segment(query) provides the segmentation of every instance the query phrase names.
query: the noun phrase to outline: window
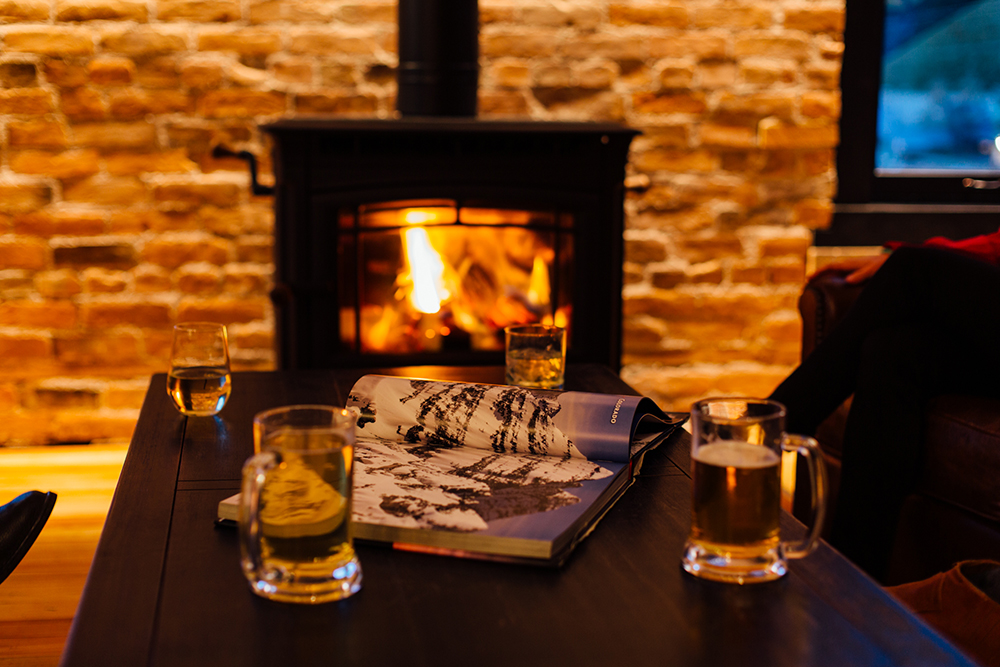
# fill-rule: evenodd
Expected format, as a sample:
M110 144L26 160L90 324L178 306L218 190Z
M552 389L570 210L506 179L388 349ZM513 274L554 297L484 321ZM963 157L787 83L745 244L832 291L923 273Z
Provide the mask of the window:
M839 186L832 229L817 236L817 243L825 245L878 244L890 238L918 241L935 234L957 237L997 230L1000 219L1000 57L1000 0L847 0L842 86L843 106L837 163Z

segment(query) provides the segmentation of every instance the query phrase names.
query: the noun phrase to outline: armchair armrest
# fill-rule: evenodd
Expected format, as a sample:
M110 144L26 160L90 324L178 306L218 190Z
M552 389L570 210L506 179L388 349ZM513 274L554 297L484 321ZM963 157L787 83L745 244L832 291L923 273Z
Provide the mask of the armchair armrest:
M848 270L828 270L818 273L809 279L798 301L799 310L803 321L801 358L805 359L822 341L834 326L850 308L863 288L863 284L850 284L845 281Z

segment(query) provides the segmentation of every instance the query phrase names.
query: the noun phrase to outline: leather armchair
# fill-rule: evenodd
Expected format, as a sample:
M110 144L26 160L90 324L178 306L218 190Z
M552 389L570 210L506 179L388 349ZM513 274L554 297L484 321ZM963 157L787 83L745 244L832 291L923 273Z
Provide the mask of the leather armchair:
M958 561L972 559L1000 559L1000 399L973 396L943 395L929 401L925 414L924 444L926 456L921 477L915 492L906 498L894 544L886 583L890 585L919 580L949 569ZM844 282L844 272L824 271L809 280L799 300L799 308L803 321L803 359L811 352L850 307L863 287ZM836 511L836 497L840 479L840 459L843 428L849 408L849 400L818 428L816 435L821 444L831 475L831 514ZM796 496L795 513L800 517L808 517L808 500Z

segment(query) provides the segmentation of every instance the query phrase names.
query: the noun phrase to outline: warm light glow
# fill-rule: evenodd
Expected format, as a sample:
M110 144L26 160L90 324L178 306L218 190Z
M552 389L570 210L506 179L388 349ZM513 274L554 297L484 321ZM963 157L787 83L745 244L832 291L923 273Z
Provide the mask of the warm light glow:
M410 279L412 286L409 296L410 302L418 312L432 314L440 311L442 301L451 297L443 282L444 266L440 257L432 247L426 230L420 226L404 230L404 239ZM412 214L421 213L418 211L407 212L407 219Z
M540 306L549 304L551 292L549 278L548 269L544 260L539 256L535 256L529 281L529 286L527 296L529 302L534 306Z
M429 211L421 210L407 210L404 214L404 220L407 224L416 225L434 221L436 216Z
M797 454L794 452L782 452L781 471L781 507L791 514L793 507L797 469Z

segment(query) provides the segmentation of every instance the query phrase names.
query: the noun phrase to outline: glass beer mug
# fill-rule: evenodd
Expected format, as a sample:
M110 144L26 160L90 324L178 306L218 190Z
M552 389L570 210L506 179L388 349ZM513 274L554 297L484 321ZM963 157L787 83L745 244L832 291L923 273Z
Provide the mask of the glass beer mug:
M318 405L300 405L277 408L257 414L253 425L256 454L244 464L239 514L241 560L244 573L255 593L266 598L287 602L318 603L346 598L361 589L362 569L353 548L350 533L353 455L358 410Z
M693 575L708 579L739 584L777 579L787 573L787 559L804 557L814 549L821 533L826 512L827 484L826 468L818 444L813 438L784 433L785 407L776 401L744 398L719 398L699 401L692 408L692 451L693 475L692 525L682 561L683 568ZM805 540L795 543L781 542L779 534L782 452L795 452L805 456L810 474L813 505L813 524Z

